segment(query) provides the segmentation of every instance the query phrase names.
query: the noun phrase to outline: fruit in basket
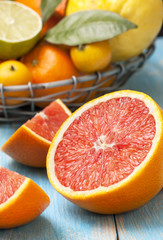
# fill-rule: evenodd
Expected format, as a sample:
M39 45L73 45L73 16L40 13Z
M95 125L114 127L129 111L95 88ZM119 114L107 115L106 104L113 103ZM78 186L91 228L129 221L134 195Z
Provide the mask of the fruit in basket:
M27 53L29 50L33 48L36 43L39 39L39 37L42 27L42 21L39 15L34 11L30 8L29 8L24 5L17 2L9 1L0 1L0 19L1 23L0 36L0 59L4 60L11 59L16 59Z
M29 120L18 129L8 140L1 148L1 150L10 156L17 161L23 164L34 167L46 167L46 157L48 149L53 138L59 128L62 124L69 116L71 112L59 99L53 102L42 111L34 116L31 120Z
M50 83L50 82L62 80L67 79L71 79L73 75L75 76L79 76L80 74L77 70L73 64L71 59L68 53L62 49L57 46L44 42L43 42L37 46L30 52L25 56L22 58L22 62L26 65L31 73L33 83L37 84L42 83ZM40 97L61 92L62 91L72 90L72 85L67 85L69 86L61 86L49 89L41 89L34 91L35 97ZM44 107L49 103L47 102L40 101L36 103L37 106ZM68 94L61 94L63 95L58 95L59 98L68 96L66 95Z
M0 64L0 83L3 84L4 87L9 86L26 85L29 83L27 82L32 82L32 78L30 73L27 67L22 63L18 61L12 60L7 60L9 61L4 61L4 62ZM11 92L4 92L4 96L7 97L21 97L25 98L26 97L30 97L30 93L29 90L25 91L16 91L12 90ZM5 104L8 105L14 105L19 104L23 102L22 100L19 100L5 99ZM0 104L2 104L2 100L0 98ZM1 98L1 93L0 96Z
M47 171L49 179L54 188L66 198L81 207L94 212L106 214L120 213L134 209L141 206L151 199L162 189L163 177L162 173L163 171L163 117L161 108L147 95L143 93L129 90L123 90L104 95L85 104L70 116L63 124L55 136L48 151L47 160Z
M92 44L81 45L73 47L70 50L70 55L73 62L77 69L81 71L81 72L90 73L103 70L108 66L111 61L111 50L110 45L108 40L105 41L92 43Z
M30 179L24 176L0 166L0 209L0 229L4 229L17 227L27 223L33 220L37 217L49 206L50 200L47 194L34 182Z
M158 33L160 29L162 24L163 14L163 9L162 0L151 0L147 2L146 0L136 0L138 1L132 0L129 1L125 0L112 0L108 1L104 0L97 1L87 0L82 0L78 1L74 0L69 0L67 5L66 14L68 15L78 11L96 9L112 11L117 13L134 23L139 27L137 29L133 29L114 38L110 39L110 43L112 51L112 61L121 61L126 60L139 54L152 43Z

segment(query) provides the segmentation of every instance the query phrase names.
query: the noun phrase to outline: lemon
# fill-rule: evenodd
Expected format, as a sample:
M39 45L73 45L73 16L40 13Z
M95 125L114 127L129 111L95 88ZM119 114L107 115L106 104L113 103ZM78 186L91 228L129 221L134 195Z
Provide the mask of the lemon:
M6 60L9 59L16 59L27 53L36 43L38 41L39 37L42 27L42 21L40 17L35 11L28 7L22 4L17 2L7 1L0 1L0 55L0 59Z
M102 70L108 66L111 60L111 51L110 47L109 42L107 39L106 41L98 42L81 46L71 48L70 51L71 58L76 68L82 72L87 73L93 73L93 72Z
M27 82L32 82L32 78L30 73L27 67L22 63L18 61L12 60L7 60L9 61L4 61L4 62L0 64L0 84L3 84L4 87L7 86L25 85L29 83ZM10 92L4 92L4 96L7 97L28 97L30 96L30 92L28 91L14 91ZM6 106L7 105L14 105L22 103L24 101L7 99L5 101ZM2 102L0 99L0 104L2 104ZM1 93L0 96L1 98Z
M130 30L112 39L110 39L110 43L112 51L112 61L121 61L126 60L139 54L150 45L157 35L160 29L162 24L163 14L163 7L162 0L108 0L100 0L96 1L88 0L69 0L66 11L67 16L68 15L78 11L96 9L112 11L117 13L134 23L139 27L139 28Z

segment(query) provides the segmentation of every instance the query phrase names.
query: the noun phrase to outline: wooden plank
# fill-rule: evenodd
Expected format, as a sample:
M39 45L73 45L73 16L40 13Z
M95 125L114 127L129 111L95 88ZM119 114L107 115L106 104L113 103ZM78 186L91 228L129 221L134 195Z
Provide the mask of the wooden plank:
M120 240L162 240L163 238L163 191L161 191L157 196L145 205L137 210L126 213L125 214L117 215L116 218L117 225L119 237Z
M0 230L0 239L7 240L74 240L105 240L103 239L115 240L117 239L114 221L114 216L108 216L100 215L86 211L74 205L64 198L54 190L48 180L45 169L37 169L24 166L18 163L3 153L0 153L0 165L1 165L26 176L34 180L49 196L51 200L51 204L42 215L32 222L19 228L7 230ZM0 124L0 147L7 140L19 125L17 124Z

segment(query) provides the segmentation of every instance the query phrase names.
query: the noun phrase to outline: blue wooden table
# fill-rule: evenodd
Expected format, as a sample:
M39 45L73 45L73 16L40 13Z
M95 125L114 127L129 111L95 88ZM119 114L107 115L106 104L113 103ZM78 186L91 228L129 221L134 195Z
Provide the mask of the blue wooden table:
M42 215L29 224L14 229L6 230L0 230L0 240L163 240L163 190L152 200L144 206L136 210L123 214L115 215L99 215L84 210L74 205L65 199L55 191L48 181L45 169L36 169L24 166L16 162L3 153L0 153L0 165L20 173L32 179L44 189L51 199L51 204ZM124 89L131 89L145 92L153 98L163 109L163 38L159 38L156 43L156 51L150 59L140 71L130 78L123 88ZM0 123L0 147L19 126L19 124L4 124Z

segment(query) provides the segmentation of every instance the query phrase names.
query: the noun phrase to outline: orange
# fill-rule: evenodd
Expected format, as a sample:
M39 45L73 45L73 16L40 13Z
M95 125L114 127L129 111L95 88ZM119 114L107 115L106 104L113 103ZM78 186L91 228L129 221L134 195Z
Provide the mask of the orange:
M2 147L1 150L10 156L17 161L23 164L34 167L46 167L46 156L51 142L54 136L61 125L68 117L71 113L69 109L59 100L53 102L42 111L34 116L31 120L29 120L18 129L8 140Z
M49 149L47 157L47 171L49 179L54 188L66 198L81 207L94 212L108 214L119 213L132 210L141 206L151 199L162 189L163 183L163 117L161 108L157 105L153 99L144 93L128 90L123 90L104 95L85 104L75 112L66 120L58 131L53 140Z
M72 47L70 50L70 55L73 62L77 69L82 72L88 73L92 73L98 71L100 71L104 69L108 66L111 61L111 50L110 45L108 40L100 42L97 42L89 44Z
M0 167L0 183L1 181L0 188L0 229L4 229L17 227L27 223L33 220L37 217L49 206L50 200L46 193L34 182L30 179L15 172L9 170L3 167Z
M4 62L0 64L0 83L3 84L4 87L9 86L23 85L27 85L29 83L27 82L32 82L32 78L30 73L27 67L22 63L18 61L12 60L7 60L9 61L4 61ZM29 90L25 91L19 91L5 92L4 95L6 97L15 97L17 98L22 97L29 97L30 95L30 94ZM5 102L6 105L14 105L19 104L23 102L22 100L12 100L6 99ZM1 100L0 103L2 102ZM1 94L0 96L1 98Z
M58 47L59 46L52 45L48 43L43 42L37 46L30 52L25 56L22 58L22 62L26 65L31 73L33 83L37 84L42 83L46 83L67 79L71 79L73 75L78 77L79 73L74 66L67 52ZM69 86L62 86L45 90L46 89L40 90L36 90L35 93L35 97L40 97L45 96L50 94L54 94L63 91L71 90L72 89L72 85L67 85ZM47 103L45 102L38 102L37 105L43 107L47 105ZM65 97L69 94L66 94L62 95L58 95L59 98L64 97Z

